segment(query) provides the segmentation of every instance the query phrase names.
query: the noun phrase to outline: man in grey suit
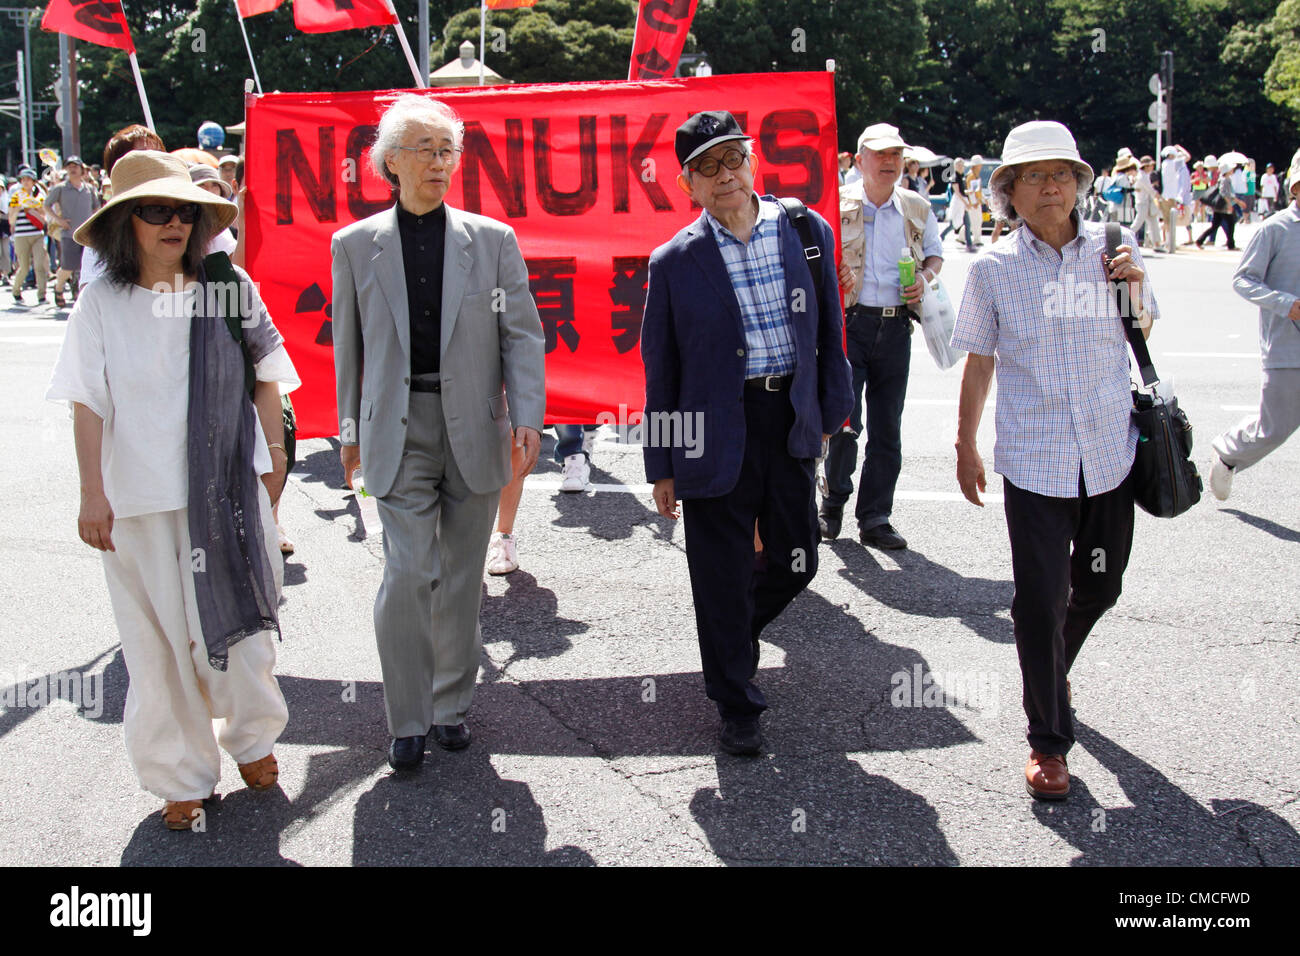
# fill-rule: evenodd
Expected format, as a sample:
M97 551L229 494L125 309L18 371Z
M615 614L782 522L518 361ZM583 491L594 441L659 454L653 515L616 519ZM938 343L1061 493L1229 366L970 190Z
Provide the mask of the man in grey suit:
M370 162L399 194L395 207L339 230L332 239L333 332L342 465L348 485L364 463L365 490L376 497L384 531L385 571L373 614L392 742L388 762L396 770L413 770L422 760L428 731L446 749L460 749L470 742L465 719L474 691L482 639L478 621L484 559L500 491L511 478L511 438L524 451L521 476L537 463L545 406L543 333L513 229L494 220L448 207L443 201L460 159L463 124L449 106L409 93L395 100L380 120Z

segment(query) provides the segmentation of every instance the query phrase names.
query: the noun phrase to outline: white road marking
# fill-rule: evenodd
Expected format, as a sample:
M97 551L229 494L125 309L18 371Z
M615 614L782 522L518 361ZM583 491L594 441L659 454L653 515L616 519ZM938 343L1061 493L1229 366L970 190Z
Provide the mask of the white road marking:
M1161 356L1168 357L1193 358L1236 359L1247 359L1260 360L1260 353L1205 352L1163 352Z
M67 321L45 320L6 320L0 319L0 331L5 331L13 329L47 329L61 331L67 329Z
M965 498L960 492L910 491L897 490L894 496L896 500L905 500L935 502L965 502ZM652 485L643 483L629 485L605 483L593 483L588 485L588 491L610 493L625 493L649 496L652 491ZM525 487L541 491L559 491L561 483L558 479L542 476L531 476L525 479ZM983 500L994 503L1002 503L1002 495L988 494L981 496Z
M1225 411L1236 412L1251 412L1258 411L1259 407L1255 405L1220 405L1221 409Z
M6 336L0 335L0 343L32 345L47 344L61 344L64 339L60 336Z

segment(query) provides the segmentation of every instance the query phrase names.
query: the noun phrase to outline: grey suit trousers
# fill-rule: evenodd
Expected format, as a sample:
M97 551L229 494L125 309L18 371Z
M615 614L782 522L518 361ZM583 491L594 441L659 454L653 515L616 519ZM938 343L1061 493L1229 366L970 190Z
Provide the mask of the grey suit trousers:
M1258 415L1246 417L1236 426L1215 438L1212 444L1215 451L1224 462L1235 471L1243 470L1255 464L1284 443L1300 426L1300 369L1290 368L1263 369L1260 409Z
M474 494L466 484L451 452L439 393L411 392L405 447L392 490L376 501L384 530L385 570L373 615L382 672L389 732L396 738L426 734L432 724L453 725L464 720L474 693L481 648L479 617L485 556L500 493Z

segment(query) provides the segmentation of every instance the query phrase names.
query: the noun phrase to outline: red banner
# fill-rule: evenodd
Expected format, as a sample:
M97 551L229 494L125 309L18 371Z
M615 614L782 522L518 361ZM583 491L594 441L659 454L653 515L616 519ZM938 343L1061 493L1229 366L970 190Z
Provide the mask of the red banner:
M640 0L628 78L632 80L661 79L673 76L695 13L698 0Z
M827 72L720 76L649 82L601 82L462 89L432 93L458 111L466 125L462 160L446 202L509 223L517 232L546 334L548 423L591 423L598 414L641 409L645 394L639 342L649 253L700 214L674 182L680 170L673 148L675 128L700 109L730 109L756 142L759 192L800 197L839 230L833 76ZM391 190L369 167L368 149L380 114L401 91L251 95L247 99L246 260L305 384L294 397L302 437L337 434L330 320L330 236L339 228L392 206Z
M399 20L384 0L294 0L294 21L298 29L304 32L332 32L348 29L395 24Z
M274 11L280 6L283 0L236 0L239 14L244 19Z
M118 0L50 0L41 22L41 30L59 33L89 42L121 49L132 54L135 50L121 4Z
M486 0L486 5L489 10L497 10L510 9L534 6L537 0Z

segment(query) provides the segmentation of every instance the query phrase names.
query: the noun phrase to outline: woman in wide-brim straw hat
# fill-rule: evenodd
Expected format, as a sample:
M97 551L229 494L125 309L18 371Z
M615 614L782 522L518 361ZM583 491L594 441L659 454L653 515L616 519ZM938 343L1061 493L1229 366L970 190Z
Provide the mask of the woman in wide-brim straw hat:
M191 828L220 778L220 744L235 760L246 783L255 790L273 787L279 773L271 748L287 722L287 708L272 673L282 562L276 549L270 497L279 493L285 468L278 382L299 383L281 341L246 273L236 272L241 290L217 290L204 271L203 254L212 235L234 221L235 204L194 185L183 160L149 150L128 153L114 167L115 196L76 231L75 239L100 253L104 274L86 287L72 313L46 398L72 403L81 495L78 531L83 542L103 552L106 579L130 681L124 710L125 749L143 788L165 799L164 822L171 829ZM244 357L220 310L238 301L245 340L256 374L253 402L246 387Z
M1157 312L1131 232L1125 229L1115 258L1106 260L1105 225L1084 220L1078 207L1094 176L1080 156L1070 131L1060 123L1036 121L1012 129L989 187L994 214L1022 225L972 263L951 344L968 352L958 413L957 476L963 494L977 505L986 486L984 466L976 445L976 432L995 369L998 379L994 470L1001 474L1015 585L1011 612L1022 675L1030 752L1024 784L1036 799L1064 799L1071 788L1065 757L1075 740L1070 707L1069 670L1094 624L1118 599L1132 541L1135 502L1129 477L1138 435L1132 421L1127 336L1108 283L1126 282L1145 334Z

